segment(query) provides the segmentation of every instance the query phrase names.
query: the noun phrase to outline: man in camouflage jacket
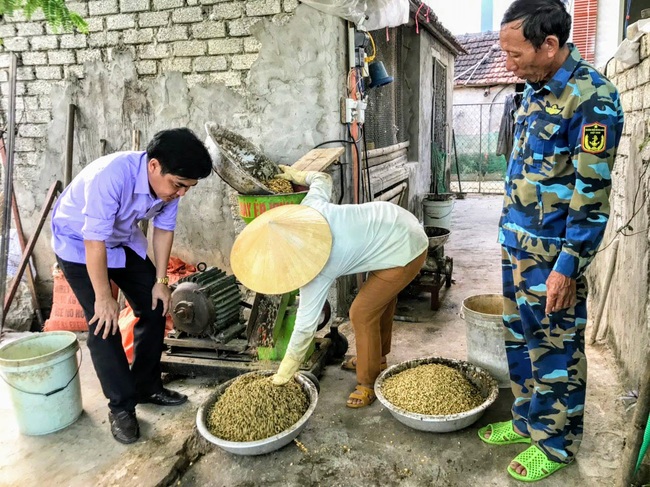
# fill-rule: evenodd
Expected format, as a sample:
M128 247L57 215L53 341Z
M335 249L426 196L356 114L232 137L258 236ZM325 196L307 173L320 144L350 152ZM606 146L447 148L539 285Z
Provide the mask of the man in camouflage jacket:
M514 144L507 171L504 202L499 234L502 252L504 306L503 319L507 329L506 350L515 400L512 409L513 420L488 426L479 433L480 438L490 444L533 443L531 447L513 460L508 469L509 473L520 480L538 480L573 461L582 439L587 365L585 354L585 337L587 289L584 274L602 239L608 218L612 167L624 124L617 89L581 57L575 46L567 43L572 21L561 0L517 0L510 6L502 21L500 39L508 70L527 81L521 106L515 116Z

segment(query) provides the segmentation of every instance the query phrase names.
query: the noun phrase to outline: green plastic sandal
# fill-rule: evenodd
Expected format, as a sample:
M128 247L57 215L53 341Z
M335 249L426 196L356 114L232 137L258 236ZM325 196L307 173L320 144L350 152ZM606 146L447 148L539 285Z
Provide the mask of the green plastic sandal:
M531 441L529 437L525 437L515 432L511 421L503 421L505 422L492 423L478 430L478 437L485 443L493 445L506 445L522 443L530 444ZM484 437L486 432L490 432L491 433L489 438Z
M518 463L526 469L526 477L519 474L508 465L507 472L515 479L526 482L534 482L545 478L568 465L567 463L560 463L548 459L545 453L536 446L533 445L515 457L512 461Z

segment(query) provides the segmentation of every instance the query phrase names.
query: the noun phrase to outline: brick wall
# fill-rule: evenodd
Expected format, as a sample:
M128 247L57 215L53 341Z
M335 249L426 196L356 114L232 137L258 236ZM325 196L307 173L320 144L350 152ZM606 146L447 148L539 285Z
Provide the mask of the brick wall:
M66 80L84 77L84 63L94 61L109 62L115 50L130 51L140 79L153 78L163 73L173 71L181 72L190 86L202 83L221 83L239 90L245 90L248 71L257 58L261 45L250 33L250 27L262 18L280 19L293 13L298 4L298 0L259 0L237 1L205 0L96 0L87 2L69 2L67 6L87 20L89 33L85 35L72 33L56 34L44 21L40 11L28 22L21 13L0 22L0 37L5 41L0 53L0 92L3 114L7 107L9 50L19 55L16 118L19 128L16 144L16 164L34 165L51 117L52 102L50 94L53 86Z
M640 42L640 63L629 68L614 60L609 63L606 72L608 78L618 87L625 116L625 125L612 175L611 212L610 219L600 251L589 270L591 296L590 305L590 314L592 321L602 300L607 299L600 326L601 335L607 328L607 340L614 349L622 366L624 378L630 388L637 388L645 365L650 338L649 333L650 301L650 150L650 57L650 35L645 35ZM616 264L608 296L603 293L608 266L613 254L611 243L615 237L619 240ZM628 222L629 227L619 232Z
M614 59L607 65L606 75L615 85L619 92L625 116L625 123L622 137L618 149L612 184L610 224L608 230L613 231L625 223L629 216L627 204L632 202L634 194L628 194L630 188L626 188L628 177L629 169L644 164L638 157L638 144L644 140L650 131L650 35L645 35L640 42L640 63L631 67L625 65Z

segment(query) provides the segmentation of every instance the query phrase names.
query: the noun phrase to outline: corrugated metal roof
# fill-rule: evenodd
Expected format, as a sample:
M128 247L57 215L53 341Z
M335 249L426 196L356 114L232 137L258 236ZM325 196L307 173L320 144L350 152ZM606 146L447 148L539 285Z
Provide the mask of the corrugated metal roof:
M523 83L524 81L515 76L506 69L506 57L499 44L499 31L490 31L480 33L460 35L455 37L467 53L456 57L454 70L455 86L489 86L503 84Z

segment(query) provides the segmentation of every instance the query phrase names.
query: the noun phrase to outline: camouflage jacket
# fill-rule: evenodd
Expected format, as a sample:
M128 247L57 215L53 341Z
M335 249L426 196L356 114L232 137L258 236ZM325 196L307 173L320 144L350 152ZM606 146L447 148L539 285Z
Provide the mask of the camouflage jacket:
M611 186L611 172L623 126L623 115L617 90L607 79L581 58L577 49L569 44L570 54L566 61L549 81L541 85L527 83L520 109L515 114L514 144L506 175L504 203L500 224L499 242L503 245L520 249L536 254L558 256L553 269L573 279L581 275L593 257L602 239L609 215L609 194Z

